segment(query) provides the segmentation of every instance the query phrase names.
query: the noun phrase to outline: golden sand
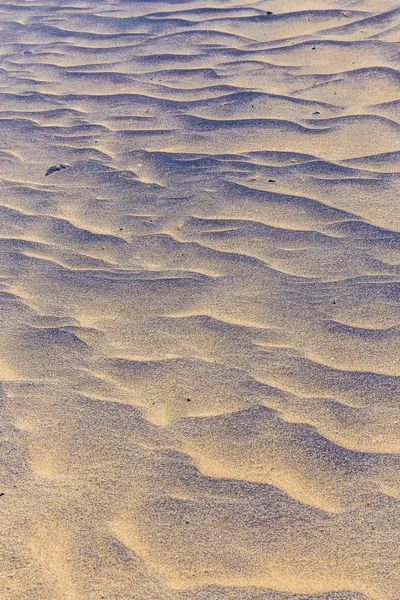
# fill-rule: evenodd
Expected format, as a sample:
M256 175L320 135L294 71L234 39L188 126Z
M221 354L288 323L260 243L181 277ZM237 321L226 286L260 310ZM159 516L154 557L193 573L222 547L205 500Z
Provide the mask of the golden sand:
M245 5L235 0L138 1L126 0L6 0L0 4L0 231L1 523L0 600L400 600L400 412L400 177L400 8L397 0L263 0Z

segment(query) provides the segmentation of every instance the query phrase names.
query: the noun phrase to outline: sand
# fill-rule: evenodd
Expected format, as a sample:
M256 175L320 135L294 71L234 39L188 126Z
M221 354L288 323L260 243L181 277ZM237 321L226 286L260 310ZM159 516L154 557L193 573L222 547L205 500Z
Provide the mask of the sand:
M1 524L0 599L9 600L394 600L400 599L400 410L400 139L399 0L262 0L247 4L234 0L140 1L124 0L6 0L0 4L0 226Z

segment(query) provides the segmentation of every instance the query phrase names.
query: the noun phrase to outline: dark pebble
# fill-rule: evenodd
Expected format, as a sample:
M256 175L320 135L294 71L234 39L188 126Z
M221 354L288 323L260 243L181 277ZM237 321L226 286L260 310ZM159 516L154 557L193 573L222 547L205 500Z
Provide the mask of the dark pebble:
M54 165L49 168L45 174L45 176L47 176L55 172L60 171L67 168L69 166L65 164L57 164L59 165Z

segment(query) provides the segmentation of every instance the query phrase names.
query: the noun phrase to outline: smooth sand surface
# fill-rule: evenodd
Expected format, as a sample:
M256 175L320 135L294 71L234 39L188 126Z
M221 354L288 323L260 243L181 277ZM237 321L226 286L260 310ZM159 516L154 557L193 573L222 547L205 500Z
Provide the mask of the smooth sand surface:
M400 599L400 410L400 72L400 8L397 0L260 0L245 5L236 0L139 1L127 0L4 0L0 5L0 215L1 523L0 600L394 600Z

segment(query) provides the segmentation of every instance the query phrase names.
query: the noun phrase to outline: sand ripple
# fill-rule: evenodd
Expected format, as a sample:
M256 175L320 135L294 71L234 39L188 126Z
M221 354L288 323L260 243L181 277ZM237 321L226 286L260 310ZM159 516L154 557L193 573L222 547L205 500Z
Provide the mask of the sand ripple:
M400 596L399 460L400 326L400 146L399 6L394 0L263 0L246 6L237 2L97 0L9 0L1 4L0 127L0 317L2 516L4 533L0 577L1 599L20 600L397 600Z

